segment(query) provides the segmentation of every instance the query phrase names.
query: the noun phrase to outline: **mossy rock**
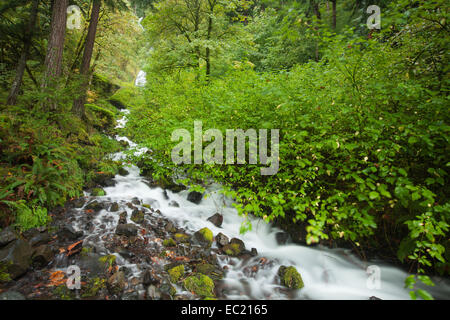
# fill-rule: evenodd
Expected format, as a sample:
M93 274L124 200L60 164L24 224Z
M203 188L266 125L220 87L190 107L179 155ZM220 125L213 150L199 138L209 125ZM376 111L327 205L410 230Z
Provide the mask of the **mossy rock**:
M174 236L176 242L179 243L188 243L189 241L190 236L186 234L178 233L177 232Z
M106 192L101 188L94 188L92 191L91 195L95 197L105 196L106 194Z
M241 246L237 243L231 243L222 247L222 250L226 255L234 257L238 256L242 253Z
M8 264L6 263L0 263L0 283L7 282L11 281L12 279L9 273L8 272Z
M185 279L183 283L184 287L187 291L192 292L197 295L204 298L209 297L214 297L214 284L213 280L209 277L205 275L201 274L195 274Z
M87 284L82 288L82 292L81 297L84 298L96 298L101 290L106 289L106 279L98 278L94 278L89 280Z
M55 288L52 293L58 300L74 300L76 297L75 292L71 290L64 284Z
M163 241L163 246L166 247L174 247L178 244L171 238L169 239L167 239Z
M170 280L172 283L176 283L184 274L185 270L184 265L179 265L167 271L170 277Z
M114 255L105 255L107 256L103 256L98 259L104 266L109 268L110 267L114 266L116 262L116 258L118 258Z
M219 268L211 264L205 263L200 264L196 265L196 270L197 272L208 276L214 280L221 280L224 276L224 271Z
M207 245L205 246L209 247L212 245L213 241L213 234L211 230L207 228L204 228L198 231L194 234L194 238L202 245Z
M304 284L302 278L300 274L296 269L295 267L291 266L289 267L281 266L278 271L278 274L280 278L281 282L281 284L289 288L294 289L300 289L304 287Z
M145 215L144 211L139 210L135 209L132 214L131 216L131 220L136 223L138 224L142 224L145 220Z

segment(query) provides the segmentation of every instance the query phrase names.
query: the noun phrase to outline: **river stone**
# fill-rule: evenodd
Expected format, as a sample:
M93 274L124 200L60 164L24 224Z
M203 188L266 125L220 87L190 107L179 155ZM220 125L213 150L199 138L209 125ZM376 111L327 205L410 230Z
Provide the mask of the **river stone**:
M86 199L84 198L80 198L73 200L71 203L73 204L74 208L77 208L78 209L83 207L86 202Z
M127 224L127 212L125 211L121 213L120 212L118 224L120 225L125 224Z
M6 291L8 292L1 293L0 296L0 301L11 300L26 300L26 299L21 293L14 291Z
M204 228L200 230L196 232L195 232L192 238L192 243L194 244L198 244L202 246L210 247L213 241L213 234L211 230L207 228Z
M104 209L104 205L96 200L95 200L91 202L85 207L85 210L93 210L95 212L102 211L100 210Z
M223 222L223 216L221 214L217 213L207 219L209 221L217 227L221 227L221 226Z
M136 209L132 212L131 219L132 221L138 224L142 224L144 221L145 212L137 209Z
M195 267L197 272L208 276L212 279L216 281L217 280L221 280L224 276L224 271L214 265L206 263L207 264L199 264Z
M233 238L230 240L230 244L233 245L233 244L238 246L238 248L240 251L244 251L245 249L245 245L243 241L237 238Z
M36 248L32 258L32 265L40 269L45 267L53 260L54 256L54 255L52 251L49 246L43 245L40 246Z
M136 205L140 205L141 203L142 202L138 199L140 198L134 197L131 202L132 204Z
M116 229L115 233L118 235L121 235L129 237L134 236L136 236L138 232L138 227L133 224L119 224Z
M229 244L229 238L225 235L223 233L219 233L215 238L217 246L220 248L222 248L224 246Z
M111 294L120 295L123 291L125 287L125 275L122 271L118 271L108 279L107 285L108 289Z
M58 233L58 237L62 239L71 240L69 241L74 241L78 239L83 236L83 231L76 231L73 227L69 225L66 225L62 227L62 228Z
M168 205L170 206L168 207L180 207L179 203L173 200L171 201L170 201Z
M112 204L109 210L111 212L115 212L119 211L119 204L116 202Z
M0 251L0 269L2 266L6 266L7 271L12 279L16 279L27 272L31 262L32 253L32 249L28 242L20 239L10 243L2 249Z
M130 175L129 174L129 172L125 169L122 167L120 167L118 171L119 175L124 176ZM127 144L129 143L127 142L126 142Z
M148 300L160 300L161 298L161 293L158 288L154 285L150 285L147 289L146 296Z
M295 267L292 266L288 267L284 266L280 266L279 270L278 271L278 275L280 279L281 284L288 288L293 289L300 289L304 287L304 284L301 276L298 272Z
M144 286L155 285L159 284L160 280L153 276L152 271L148 270L144 273L142 280L142 283Z
M204 194L194 191L188 194L187 200L196 204L198 204L202 201L203 195Z
M29 242L32 247L36 247L49 243L51 240L51 238L49 234L47 233L39 233L31 239L30 240Z
M17 237L15 233L11 227L7 227L0 232L0 248L5 246L17 239Z

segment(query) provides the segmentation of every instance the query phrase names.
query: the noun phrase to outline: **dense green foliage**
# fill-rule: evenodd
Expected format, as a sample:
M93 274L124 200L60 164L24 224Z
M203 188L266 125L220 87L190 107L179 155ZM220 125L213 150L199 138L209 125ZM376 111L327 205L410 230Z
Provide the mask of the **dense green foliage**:
M153 62L167 56L182 53L167 49L167 43L156 43L151 18L147 20L149 43L156 47L150 56L148 83L142 93L147 100L133 108L127 130L129 135L153 151L152 158L141 159L146 171L156 180L171 176L173 169L190 177L183 183L203 186L212 179L223 184L225 193L235 199L239 214L259 216L268 222L273 221L305 230L307 243L350 243L361 255L374 250L382 255L395 256L418 273L437 272L448 275L450 208L448 186L449 161L448 66L448 4L444 1L412 4L408 1L392 1L383 13L381 33L344 23L338 25L339 33L331 29L328 23L312 18L302 6L291 11L257 10L247 17L247 23L232 25L245 40L236 44L236 39L221 47L225 52L214 57L212 78L202 76L205 65L168 69ZM280 129L280 171L274 176L261 176L259 165L191 165L175 166L171 159L171 150L178 142L170 142L172 131L183 128L193 132L195 120L203 121L203 132L213 127L225 133L226 129ZM348 19L354 15L344 1L338 12ZM183 14L179 12L158 11L157 15ZM191 60L195 51L184 51ZM172 29L174 39L183 36ZM216 13L223 19L227 9ZM426 282L428 278L419 277L419 281ZM246 224L242 231L252 226Z

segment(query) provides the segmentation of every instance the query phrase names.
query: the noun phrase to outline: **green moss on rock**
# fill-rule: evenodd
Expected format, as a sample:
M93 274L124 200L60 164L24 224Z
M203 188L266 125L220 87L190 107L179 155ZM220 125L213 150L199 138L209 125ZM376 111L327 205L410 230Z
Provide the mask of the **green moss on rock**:
M189 242L189 235L180 233L178 233L174 235L175 241L178 243L185 243Z
M99 261L102 263L107 267L111 267L115 264L116 260L116 256L114 255L107 255L99 258Z
M172 283L176 283L184 274L185 270L184 265L180 265L178 266L177 266L168 270L168 273L170 277L170 279Z
M81 296L82 298L86 298L97 297L100 290L107 288L106 287L106 281L105 279L97 278L92 278L94 279L90 279L86 286L83 288L83 292Z
M101 196L105 196L106 194L106 193L103 189L99 188L94 188L91 195L96 197Z
M163 241L163 246L168 247L175 247L177 245L175 241L175 239L174 241L171 237L170 239L167 239Z
M205 275L201 274L196 274L185 279L183 283L185 289L195 294L204 298L209 297L214 297L214 283L212 279Z
M279 275L281 280L281 284L289 288L294 289L300 289L304 287L304 284L302 278L300 274L296 269L296 268L292 266L288 267L281 266L278 272L278 276Z

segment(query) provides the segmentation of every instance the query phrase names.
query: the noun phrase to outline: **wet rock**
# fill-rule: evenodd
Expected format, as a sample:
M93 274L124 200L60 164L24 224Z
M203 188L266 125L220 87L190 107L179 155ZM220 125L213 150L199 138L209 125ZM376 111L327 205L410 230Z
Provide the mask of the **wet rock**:
M62 229L58 232L58 236L60 239L71 240L69 241L74 241L78 239L83 236L83 231L76 231L73 227L69 225L66 225L62 227Z
M6 291L8 292L1 293L0 296L0 301L11 300L26 300L26 298L20 293L16 291Z
M104 262L100 261L101 257L100 255L93 253L87 253L89 254L81 255L80 258L78 262L79 266L82 270L88 270L90 276L93 277L103 277L107 268L106 264Z
M118 224L120 225L125 224L127 224L127 212L125 211L121 213L120 212Z
M171 200L173 201L170 201L168 205L170 206L168 207L180 207L180 206L177 201Z
M131 203L134 205L140 205L141 203L141 201L136 197L132 199Z
M239 250L242 251L246 250L245 249L245 245L243 241L237 238L233 238L230 240L230 244L233 245L237 245Z
M53 259L54 258L54 254L50 247L45 245L41 245L35 249L34 253L32 257L32 265L38 269L46 267Z
M289 234L285 232L279 232L277 233L276 233L275 237L278 245L282 245L286 244L289 238Z
M74 208L78 208L78 209L83 207L86 202L86 199L84 198L79 198L74 200L70 203L72 204Z
M119 224L116 229L115 233L118 235L121 235L129 237L134 236L136 236L138 232L138 227L133 224Z
M198 204L202 201L203 195L204 194L194 191L188 194L187 200L193 203Z
M49 234L47 233L40 233L30 239L29 244L33 247L37 247L48 243L52 240Z
M208 276L214 280L221 280L224 276L224 271L216 266L212 264L204 263L206 264L200 264L196 266L196 270L197 272Z
M215 238L217 246L220 248L222 248L224 246L229 244L229 238L225 235L223 233L219 233Z
M136 223L138 224L142 224L145 220L144 218L145 216L145 212L137 209L135 209L132 213L131 220Z
M0 248L1 248L18 239L14 231L11 227L7 227L0 232Z
M258 252L256 248L252 248L250 252L250 254L253 258L254 257L258 255Z
M178 243L189 243L189 240L190 236L186 234L180 233L176 233L174 236L174 240Z
M85 207L85 210L94 210L92 211L96 212L100 211L104 209L104 205L96 200L95 200L91 202Z
M173 300L173 296L175 296L176 292L176 290L174 286L167 281L164 281L161 285L159 289L161 295L161 299L164 300Z
M158 285L160 281L158 278L156 278L150 270L148 270L143 274L142 283L145 286L154 285Z
M22 236L28 241L40 233L41 232L37 229L39 228L32 228L27 230L22 233ZM10 228L9 226L8 228Z
M132 301L139 300L139 293L134 291L129 291L131 292L126 292L122 295L121 300L126 301Z
M116 203L113 203L109 209L110 212L115 212L119 211L119 204L115 202Z
M169 221L165 226L165 228L164 226L165 231L172 233L176 232L176 229L173 223Z
M174 241L176 240L174 240L170 238L171 239L165 239L163 242L163 246L166 247L176 247L177 243Z
M92 188L91 196L98 197L105 196L106 194L106 192L101 188L94 188L93 190Z
M118 171L119 175L124 176L130 175L129 174L129 172L125 169L122 167L120 167Z
M150 285L147 289L146 294L147 299L150 300L161 300L161 293L159 289L154 285Z
M11 279L15 279L26 273L30 265L31 261L32 253L32 249L28 242L19 239L10 243L6 246L0 250L0 269L7 270L7 272L11 278Z
M375 296L372 296L368 299L370 300L377 301L378 300L382 300L382 299Z
M165 200L169 200L169 196L168 195L167 190L163 190L163 196Z
M278 271L278 275L280 279L281 284L288 288L293 289L300 289L304 287L304 284L301 276L298 272L295 267L291 266L290 267L280 266L279 270Z
M167 271L169 275L171 283L177 283L180 278L184 275L185 270L184 265L182 265L182 264L170 269Z
M211 230L207 228L204 228L194 233L193 238L193 243L208 247L208 248L212 245L213 239L213 234Z
M126 249L122 248L117 250L118 254L120 255L126 259L130 259L134 257L135 256L134 253L133 253Z
M183 281L183 285L186 290L190 292L194 292L197 295L204 298L210 297L214 297L214 284L213 280L209 277L205 275L201 274L197 274L190 276Z
M207 219L209 221L217 227L221 227L221 226L223 222L223 216L221 214L217 213Z
M110 293L116 295L120 295L123 291L125 287L125 275L122 271L118 271L108 279L107 284L108 289Z
M114 178L114 174L104 173L97 173L93 179L93 183L103 187L113 187L115 184Z

